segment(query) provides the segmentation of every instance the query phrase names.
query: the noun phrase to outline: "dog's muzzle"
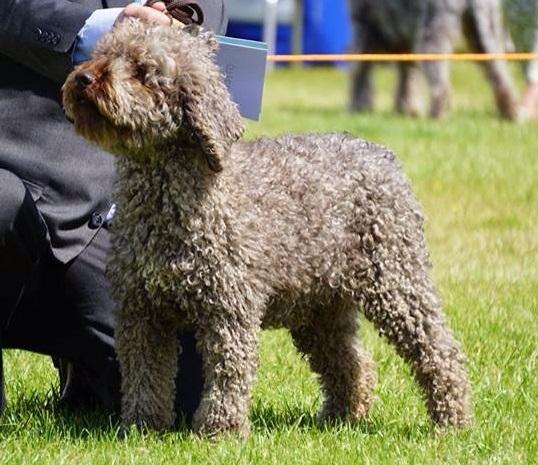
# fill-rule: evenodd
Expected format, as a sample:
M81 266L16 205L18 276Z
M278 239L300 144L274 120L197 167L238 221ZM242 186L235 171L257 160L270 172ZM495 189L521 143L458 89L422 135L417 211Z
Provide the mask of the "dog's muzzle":
M75 74L75 80L77 88L78 89L83 90L88 86L96 82L96 76L89 70L81 70Z

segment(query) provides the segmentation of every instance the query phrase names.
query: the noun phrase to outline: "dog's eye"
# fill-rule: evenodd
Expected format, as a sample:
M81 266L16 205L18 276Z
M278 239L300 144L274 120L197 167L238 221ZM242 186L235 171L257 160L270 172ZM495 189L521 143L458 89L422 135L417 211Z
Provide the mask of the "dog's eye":
M147 67L142 64L138 63L136 64L135 65L135 76L138 80L142 82L145 80L147 73Z

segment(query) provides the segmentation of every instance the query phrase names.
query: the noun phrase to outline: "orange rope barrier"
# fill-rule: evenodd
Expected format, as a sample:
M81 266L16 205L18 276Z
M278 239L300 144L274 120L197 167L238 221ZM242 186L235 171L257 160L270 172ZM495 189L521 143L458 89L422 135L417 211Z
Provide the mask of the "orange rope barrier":
M494 60L522 61L538 59L538 53L465 53L433 54L404 53L400 54L307 54L285 55L270 55L266 58L271 62L319 62L342 61L350 62L359 61L366 61L370 62L379 61L385 62L390 61L408 62L413 61L486 61Z

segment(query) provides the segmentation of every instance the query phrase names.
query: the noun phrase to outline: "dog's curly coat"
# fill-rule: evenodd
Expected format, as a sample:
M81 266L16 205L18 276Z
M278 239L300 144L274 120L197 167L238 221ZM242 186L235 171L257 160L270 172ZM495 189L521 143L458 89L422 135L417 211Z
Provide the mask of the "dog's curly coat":
M470 46L475 52L488 53L504 52L504 42L506 34L503 29L500 0L349 0L352 18L355 26L355 50L359 53L394 53L409 52L432 53L451 53L462 27ZM483 63L495 97L500 116L510 119L517 119L519 115L516 92L505 62L497 59ZM448 61L423 62L423 66L430 88L430 116L436 118L444 116L448 112L450 87ZM371 110L373 105L373 92L371 80L372 67L376 64L371 62L357 62L351 71L351 88L349 106L352 111ZM417 68L414 63L403 62L398 65L399 77L395 100L396 110L404 114L417 115L420 111L414 86L417 76Z
M237 143L243 131L242 121L213 60L217 45L212 34L204 33L196 37L178 29L144 25L134 20L117 27L99 43L91 60L74 70L64 85L64 106L80 133L118 156L118 217L115 223L110 275L118 305L117 351L122 373L122 421L162 429L173 424L174 381L178 351L176 334L177 328L194 328L203 359L205 383L201 404L194 417L194 429L206 435L230 431L247 434L250 393L256 370L258 334L262 327L288 327L299 350L308 357L312 369L319 375L325 397L320 420L362 417L369 410L375 378L374 363L358 341L358 313L359 308L410 364L423 391L431 417L440 425L464 425L469 419L468 385L463 353L443 320L439 299L429 275L429 263L423 235L423 216L394 155L384 147L342 134L291 136Z

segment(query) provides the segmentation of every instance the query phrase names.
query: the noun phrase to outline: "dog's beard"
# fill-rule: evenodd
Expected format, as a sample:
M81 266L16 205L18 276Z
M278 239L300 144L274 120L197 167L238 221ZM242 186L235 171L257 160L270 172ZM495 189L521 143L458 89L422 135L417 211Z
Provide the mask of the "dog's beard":
M72 116L74 125L77 132L85 138L97 143L103 138L103 134L107 132L107 123L97 108L96 105L87 100L76 104L73 107Z
M73 123L77 133L87 140L97 145L104 150L119 155L124 153L127 148L119 145L129 136L124 133L128 130L116 127L107 117L105 108L100 108L99 103L93 100L88 94L79 92L74 85L67 84L64 88L64 104L66 111L66 115Z
M73 121L76 132L89 141L93 142L103 149L115 154L120 154L125 151L125 148L119 146L119 142L125 139L125 135L121 131L108 121L106 117L100 112L95 104L88 102L75 105L73 113Z

